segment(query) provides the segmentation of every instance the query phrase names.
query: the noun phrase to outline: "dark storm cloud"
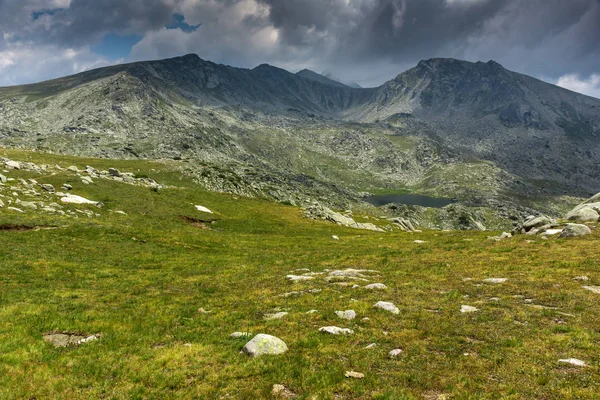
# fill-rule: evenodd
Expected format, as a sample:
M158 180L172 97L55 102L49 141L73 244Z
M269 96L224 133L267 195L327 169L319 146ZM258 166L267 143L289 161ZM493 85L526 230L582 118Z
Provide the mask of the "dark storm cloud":
M51 47L76 50L91 48L107 34L136 35L144 38L132 49L129 59L159 58L192 52L214 61L249 67L268 62L293 70L308 67L320 71L328 69L338 76L368 84L380 83L423 59L434 57L448 57L486 61L492 58L511 69L555 81L565 75L578 75L585 79L600 72L600 0L0 0L0 65L16 65L18 59L2 60L2 50L22 51L26 44L32 48ZM168 30L166 26L172 27L175 14L193 29Z

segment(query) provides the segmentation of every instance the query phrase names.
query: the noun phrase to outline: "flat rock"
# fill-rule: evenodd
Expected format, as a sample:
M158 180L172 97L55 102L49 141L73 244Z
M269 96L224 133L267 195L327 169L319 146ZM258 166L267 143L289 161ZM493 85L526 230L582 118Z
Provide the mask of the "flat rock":
M582 281L588 281L589 279L589 277L585 276L577 276L573 278L573 280Z
M195 207L197 210L198 211L213 214L213 212L209 209L205 207L200 205L196 205Z
M346 371L345 373L345 377L350 378L358 379L362 379L366 376L362 373L361 373L353 371Z
M372 343L368 345L364 348L367 349L372 349L376 347L377 345L376 343Z
M418 244L423 244L428 242L421 240L420 240L414 240L413 243Z
M21 166L19 162L17 161L6 161L5 164L6 167L10 169L19 170L21 169Z
M387 289L387 286L385 284L381 283L375 283L371 284L364 286L365 289L372 290L383 290Z
M593 292L594 293L600 294L600 286L581 286L585 289Z
M285 386L280 384L274 384L272 390L272 395L279 398L283 398L288 399L296 397L296 394L294 393L289 389Z
M286 275L286 279L296 282L297 281L305 281L312 280L315 278L312 276L308 276L290 275Z
M264 317L265 320L271 320L280 319L289 314L287 313L289 312L277 312L279 313L267 314Z
M388 354L388 357L391 359L395 358L402 354L403 352L403 350L401 349L393 349L395 350L391 350Z
M506 282L509 279L505 278L487 278L483 280L483 282L488 283L498 284Z
M462 313L473 313L479 311L479 309L475 307L467 305L462 305L460 311Z
M328 327L323 327L319 329L319 332L328 333L328 334L337 335L349 335L354 333L354 331L350 329L346 328L342 328L334 326L326 326Z
M67 195L61 198L61 202L68 204L90 204L98 206L102 203L99 202L90 200L80 196L68 194Z
M565 363L580 367L584 367L587 366L587 363L581 360L574 358L569 358L567 359L559 359L558 362L561 363Z
M251 337L253 335L249 332L233 332L229 337L234 339L241 338Z
M76 346L90 342L99 339L100 335L83 335L67 333L50 333L43 336L44 341L50 343L56 347L61 347Z
M266 334L258 334L243 347L242 352L252 357L255 357L263 355L277 355L285 353L288 349L287 345L280 339L274 336Z
M390 312L393 314L398 314L401 312L400 311L393 303L389 302L379 301L373 306Z
M344 311L335 311L335 313L339 318L348 320L352 320L356 318L356 312L353 310L346 310Z

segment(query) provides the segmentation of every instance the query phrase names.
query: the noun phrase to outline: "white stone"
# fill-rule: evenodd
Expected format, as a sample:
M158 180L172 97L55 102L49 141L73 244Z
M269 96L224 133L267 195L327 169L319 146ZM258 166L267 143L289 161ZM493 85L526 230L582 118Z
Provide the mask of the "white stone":
M6 167L10 169L19 170L21 169L21 166L19 162L15 161L6 161L5 164Z
M466 305L462 305L460 311L462 313L471 313L479 311L480 310L475 307Z
M328 327L323 327L319 329L319 332L322 332L334 335L341 335L339 334L347 335L352 334L355 332L353 330L346 328L342 328L334 326L326 326Z
M600 294L600 286L583 286L584 289L591 291L594 293Z
M391 350L388 354L388 357L391 359L398 357L404 351L401 349L393 349L395 350Z
M252 336L252 334L248 332L235 332L230 335L230 338L235 338L233 339L239 338L243 338Z
M314 278L315 277L309 276L305 276L291 275L287 275L286 278L291 281L304 281L313 280Z
M195 207L198 211L212 214L213 212L209 209L205 207L200 205L196 205Z
M368 345L364 348L367 349L372 349L376 347L377 345L376 343L372 343Z
M373 306L390 312L393 314L398 314L401 312L400 311L393 303L389 302L379 301Z
M336 235L332 235L332 239L336 240L340 240L340 238Z
M374 283L372 284L367 285L363 288L370 290L383 290L387 289L387 286L385 284L381 283Z
M346 310L344 311L335 311L335 313L339 318L348 320L352 320L356 318L356 312L353 310Z
M498 284L506 282L509 279L505 278L487 278L483 280L483 282L488 283Z
M422 244L426 243L426 241L420 240L416 240L412 243L418 244Z
M279 313L267 314L264 317L265 320L269 320L280 319L289 314L287 313L289 312L277 312Z
M561 363L567 363L576 366L583 367L587 366L587 362L586 364L584 361L574 358L570 358L566 359L559 359L558 362Z
M92 204L98 206L100 203L96 201L89 200L80 196L68 194L66 196L61 198L61 202L68 204Z

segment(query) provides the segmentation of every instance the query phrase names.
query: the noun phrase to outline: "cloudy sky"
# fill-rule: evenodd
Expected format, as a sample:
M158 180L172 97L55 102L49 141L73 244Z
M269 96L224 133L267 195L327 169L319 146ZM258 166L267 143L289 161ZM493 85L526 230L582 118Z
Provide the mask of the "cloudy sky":
M478 61L496 60L509 69L525 73L600 98L600 0L0 0L0 85L28 83L66 75L105 65L131 61L165 58L191 53L215 62L251 68L263 63L280 66L294 72L306 67L319 72L328 71L341 80L368 86L376 86L415 65L419 60L435 57L449 57Z

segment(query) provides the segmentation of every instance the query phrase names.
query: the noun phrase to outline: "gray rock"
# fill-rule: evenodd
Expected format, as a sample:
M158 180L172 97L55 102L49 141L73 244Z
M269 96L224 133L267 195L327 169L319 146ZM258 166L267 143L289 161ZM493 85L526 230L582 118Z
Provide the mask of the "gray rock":
M497 284L506 282L509 279L505 278L487 278L483 280L483 282L488 283L490 283Z
M373 306L390 312L393 314L398 314L401 312L400 311L393 303L389 302L379 301Z
M280 319L289 314L287 313L289 312L277 312L279 313L267 314L264 317L265 320L271 320Z
M20 170L21 168L21 166L19 162L10 160L5 162L5 166L9 169Z
M289 280L294 282L303 281L313 280L315 278L312 276L304 276L292 275L288 275L285 277Z
M565 363L570 364L574 366L583 367L587 366L587 363L581 360L574 358L570 358L566 359L559 359L558 362L561 363Z
M563 238L578 237L587 235L591 234L591 230L588 226L579 224L567 224L563 231L558 238Z
M365 289L372 290L383 290L387 289L387 286L385 284L381 283L375 283L371 284L364 286Z
M40 186L45 190L48 192L53 193L55 192L55 189L53 185L49 184L41 184Z
M75 166L69 166L67 169L67 171L73 172L75 173L79 173L79 169Z
M462 313L473 313L478 311L480 310L475 307L467 305L462 305L460 311Z
M572 221L585 222L594 221L598 221L600 218L600 214L594 209L591 204L579 207L571 211L566 215L566 219Z
M0 183L7 183L7 177L4 175L0 174Z
M600 286L581 286L585 289L597 294L600 294Z
M251 337L252 335L251 333L247 332L235 332L231 334L230 333L230 338L235 338L233 339L242 338Z
M242 352L252 357L255 357L263 355L277 355L285 353L288 349L286 343L280 339L274 336L266 334L258 334L243 347Z
M114 168L109 168L108 172L109 174L110 175L114 177L121 177L122 175L120 171Z
M334 326L328 326L326 327L321 327L318 332L321 332L326 333L334 335L347 335L354 334L354 331L350 329L346 328L342 328Z
M356 318L356 312L353 310L346 310L344 311L335 311L335 313L339 318L348 320L352 320Z
M544 216L541 216L537 217L529 218L523 223L523 227L524 227L526 231L543 226L547 224L551 224L552 222L548 217Z
M391 350L388 354L388 357L391 359L396 358L400 355L402 354L403 350L399 349L393 349L395 350Z
M62 189L65 190L71 190L73 189L72 185L68 184L66 184L66 183L62 185Z

